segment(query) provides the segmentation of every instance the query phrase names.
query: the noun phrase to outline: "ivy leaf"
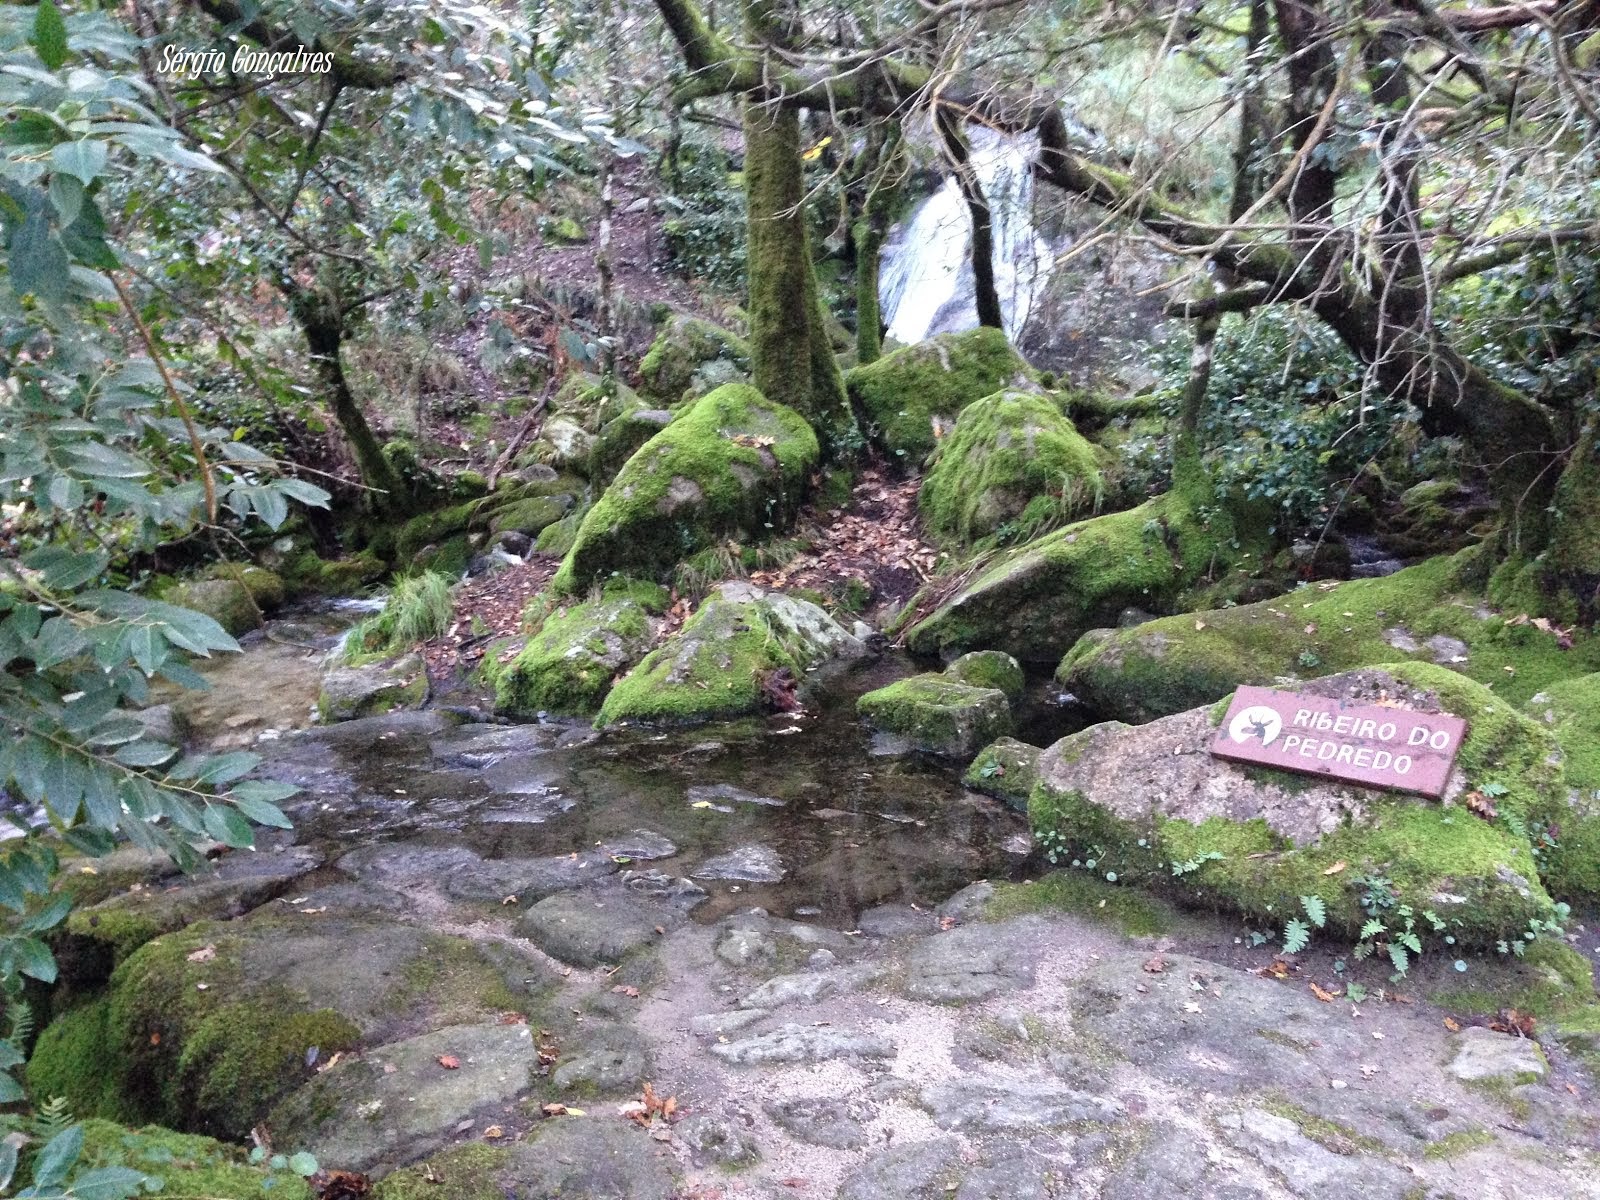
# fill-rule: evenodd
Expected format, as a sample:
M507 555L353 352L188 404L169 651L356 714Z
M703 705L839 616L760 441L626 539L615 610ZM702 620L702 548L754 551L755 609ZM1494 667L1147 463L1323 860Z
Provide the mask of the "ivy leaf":
M40 0L36 14L30 41L47 68L53 71L61 67L67 57L67 31L62 17L52 0Z

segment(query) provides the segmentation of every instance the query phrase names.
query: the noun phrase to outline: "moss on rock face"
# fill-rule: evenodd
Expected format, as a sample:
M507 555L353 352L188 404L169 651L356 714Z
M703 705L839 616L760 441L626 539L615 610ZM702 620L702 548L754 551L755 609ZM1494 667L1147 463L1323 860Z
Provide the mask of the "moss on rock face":
M946 675L929 674L902 680L859 697L856 711L875 729L902 737L912 749L958 758L972 754L981 746L1010 731L1011 714L1005 693L996 689L973 686Z
M1600 666L1600 639L1581 635L1570 649L1562 649L1557 637L1529 623L1508 624L1507 615L1490 611L1465 578L1474 560L1472 551L1457 556L1435 558L1390 576L1307 588L1273 600L1158 619L1131 628L1097 631L1074 646L1058 666L1057 679L1100 714L1137 723L1210 702L1244 684L1268 685L1287 678L1311 678L1379 663L1411 660L1440 664L1489 686L1514 704L1553 682Z
M632 596L615 594L552 612L511 662L494 668L495 711L529 718L543 711L563 715L592 715L598 711L617 674L633 665L647 652L654 637L650 611Z
M1023 813L1027 812L1030 797L1037 781L1037 765L1042 749L1009 737L1002 737L981 750L964 773L962 781L965 787L1002 801L1008 807Z
M1096 452L1049 397L1027 392L1008 391L973 402L961 411L953 431L940 442L919 493L919 506L928 529L943 540L971 544L994 534L1004 526L1031 521L1042 529L1084 516L1098 507L1104 488Z
M1021 667L1013 657L1001 651L986 650L969 652L957 658L945 668L945 676L974 687L1001 690L1012 704L1020 699L1025 685L1025 678Z
M160 1195L178 1197L202 1197L219 1200L310 1200L314 1193L306 1181L292 1172L249 1164L243 1148L198 1135L183 1134L153 1125L135 1129L104 1120L82 1121L84 1140L79 1162L84 1170L118 1167L131 1169L161 1180Z
M318 719L325 724L419 708L426 704L430 689L425 660L419 654L409 653L386 661L354 665L331 665L324 672L317 702Z
M750 349L745 340L703 319L681 314L672 318L660 332L640 364L641 388L646 395L670 405L681 401L692 384L696 373L709 363L723 361L743 374L750 371Z
M373 1200L504 1200L507 1193L501 1183L500 1172L511 1156L505 1148L480 1144L459 1147L430 1158L426 1164L393 1172L378 1183L373 1192Z
M281 605L286 595L284 583L278 575L261 567L236 565L232 568L221 566L213 568L210 577L181 582L168 589L163 598L169 603L194 610L212 618L230 634L237 635L256 628L259 624L258 609L266 611Z
M845 382L851 401L868 426L874 440L889 454L909 468L919 467L936 445L935 422L950 425L967 405L1008 388L1028 385L1034 374L1000 330L985 327L970 332L943 334L919 344L894 351L872 363L846 372Z
M1567 790L1568 814L1550 834L1557 847L1547 853L1552 865L1551 891L1564 898L1600 896L1600 672L1562 681L1533 696L1526 707L1533 717L1552 731L1560 750L1562 778Z
M589 476L598 485L613 479L632 455L674 420L670 410L649 408L638 405L618 415L602 427L590 455Z
M766 593L745 583L729 583L715 591L676 634L642 660L608 695L595 723L604 726L626 721L691 722L759 712L767 701L766 685L776 671L788 670L796 681L809 669L834 658L854 658L867 654L867 647L814 604L778 593Z
M91 1114L111 1119L138 1119L140 1114L131 1106L121 1090L121 1073L108 1035L109 1002L102 997L60 1014L41 1032L26 1070L28 1090L39 1101L65 1097L70 1111L79 1116Z
M614 573L664 576L676 563L725 536L744 537L784 528L796 512L808 472L818 462L819 448L815 434L798 413L768 401L751 386L727 385L701 398L631 457L611 485L584 518L571 549L551 586L557 594L576 594Z
M934 654L985 646L1004 650L1024 661L1055 661L1088 630L1113 624L1128 607L1164 608L1205 577L1227 572L1234 563L1258 561L1266 536L1242 528L1229 511L1201 496L1175 490L1128 511L1091 519L1063 528L1005 554L911 629L907 645L916 653Z
M1460 944L1481 946L1520 936L1531 920L1548 920L1555 906L1539 878L1548 853L1529 834L1564 808L1546 733L1483 687L1432 664L1399 664L1335 676L1307 686L1318 694L1359 703L1395 698L1420 711L1450 711L1468 720L1468 732L1443 803L1231 764L1206 753L1215 731L1210 712L1202 707L1135 728L1107 722L1064 739L1043 753L1029 809L1034 831L1071 857L1095 860L1097 870L1155 888L1185 902L1223 906L1270 925L1297 915L1303 895L1322 897L1330 927L1353 938L1367 918L1360 899L1367 879L1380 876L1401 904L1436 913ZM1482 820L1458 801L1468 789L1500 784L1498 820Z

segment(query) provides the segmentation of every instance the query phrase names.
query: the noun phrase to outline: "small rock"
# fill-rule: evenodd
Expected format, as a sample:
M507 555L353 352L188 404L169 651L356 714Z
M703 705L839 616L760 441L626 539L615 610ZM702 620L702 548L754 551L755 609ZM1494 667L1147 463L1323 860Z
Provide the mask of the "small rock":
M734 1118L713 1114L696 1114L685 1119L674 1128L675 1136L700 1157L725 1166L738 1166L757 1162L761 1156L754 1139L746 1127Z
M1448 1068L1450 1074L1459 1080L1471 1082L1492 1079L1505 1079L1515 1083L1521 1083L1544 1077L1549 1069L1547 1061L1537 1042L1479 1027L1469 1027L1459 1034L1459 1047Z
M867 1136L860 1115L845 1101L836 1097L806 1097L770 1102L765 1107L766 1113L776 1124L801 1140L813 1144L841 1150L859 1149L867 1145Z
M788 1024L770 1033L736 1041L710 1046L710 1053L726 1062L737 1065L762 1065L826 1061L838 1059L884 1059L894 1057L895 1050L891 1042L880 1036L829 1027Z
M765 845L756 844L741 847L708 860L690 873L693 878L704 879L773 883L780 881L788 874L777 852Z
M672 857L678 853L678 847L666 837L648 830L639 829L607 839L602 848L607 855L643 861L648 861Z

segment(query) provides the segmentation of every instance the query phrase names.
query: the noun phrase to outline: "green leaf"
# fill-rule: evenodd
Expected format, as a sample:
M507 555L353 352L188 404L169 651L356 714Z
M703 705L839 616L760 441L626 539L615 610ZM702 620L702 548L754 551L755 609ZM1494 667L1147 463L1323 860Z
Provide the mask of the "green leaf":
M16 939L12 944L17 969L23 974L47 984L54 982L57 976L57 965L53 955L46 945L36 938L30 936Z
M15 1174L18 1160L17 1147L10 1142L0 1142L0 1194L7 1191ZM22 1089L7 1075L0 1076L0 1103L11 1103L23 1098ZM15 1095L7 1095L8 1091L14 1091Z
M300 1151L291 1156L288 1160L289 1169L305 1178L316 1174L319 1168L316 1158L308 1152Z
M59 222L63 226L70 226L80 214L85 195L84 186L81 182L70 174L56 174L51 177L48 190L51 203L56 210Z
M204 811L204 825L206 833L218 841L237 849L253 849L254 835L248 824L236 809L215 805L207 805Z
M39 1153L33 1164L33 1181L35 1187L43 1189L62 1183L80 1157L84 1138L84 1129L76 1125L55 1136Z
M140 1193L145 1187L147 1178L142 1172L126 1167L104 1167L85 1172L72 1179L71 1193L75 1200L125 1200Z
M1399 975L1407 974L1409 967L1409 957L1405 948L1397 942L1389 944L1388 952L1389 957Z
M1386 928L1382 921L1370 918L1362 927L1358 936L1358 941L1364 941L1384 933Z
M68 56L67 33L65 24L59 11L51 0L40 0L36 13L30 41L40 58L51 71L59 69Z
M252 799L235 794L230 797L240 812L250 820L258 824L281 829L292 829L292 824L275 805L265 801Z
M70 265L69 256L50 226L45 210L41 208L31 213L16 230L10 242L8 263L13 291L24 294L32 294L48 302L59 302L65 299Z
M55 927L68 915L72 907L72 897L65 895L56 897L42 909L28 918L17 927L21 932L29 934L41 933Z
M1319 929L1324 927L1326 922L1326 905L1320 896L1313 895L1301 896L1301 902L1305 912L1313 925Z
M118 748L114 756L117 761L125 765L135 767L156 767L168 762L177 753L174 748L153 740L143 739Z
M1292 919L1286 924L1283 936L1283 948L1285 953L1297 953L1305 948L1309 943L1311 931L1309 926L1297 919Z
M56 144L51 150L51 163L53 170L74 177L87 187L99 177L107 163L108 149L105 142L85 139ZM70 220L63 219L63 224L71 224Z

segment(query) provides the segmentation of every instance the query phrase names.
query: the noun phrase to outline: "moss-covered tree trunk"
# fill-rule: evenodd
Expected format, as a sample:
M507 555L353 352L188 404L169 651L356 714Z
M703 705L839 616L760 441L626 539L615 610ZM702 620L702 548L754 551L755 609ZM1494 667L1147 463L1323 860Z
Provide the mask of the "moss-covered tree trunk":
M415 500L407 484L390 463L349 386L342 367L342 347L345 335L345 321L336 300L321 289L293 287L288 292L291 310L302 331L336 421L350 447L363 483L374 491L378 509L401 516L415 510Z
M854 420L828 337L826 319L810 254L799 116L796 111L751 94L744 101L748 306L754 384L769 398L793 408L808 419L831 452L847 434ZM753 40L781 46L787 38L769 0L746 0L746 27Z

